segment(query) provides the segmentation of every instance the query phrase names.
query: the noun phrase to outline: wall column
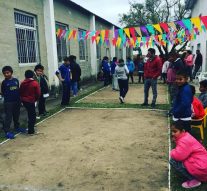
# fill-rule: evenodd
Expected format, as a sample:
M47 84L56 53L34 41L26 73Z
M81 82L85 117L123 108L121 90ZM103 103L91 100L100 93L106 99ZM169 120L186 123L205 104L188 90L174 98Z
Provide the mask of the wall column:
M97 76L97 53L96 46L96 42L92 43L92 40L90 40L90 45L91 61L91 75L93 76ZM96 16L92 15L90 17L90 31L94 31L96 30L95 23L95 17Z
M111 55L110 53L111 57L112 58L116 56L115 53L115 46L113 46L113 45L110 41L110 45ZM112 35L111 39L113 39L115 37L114 32L115 28L113 25L110 30L112 31Z
M54 7L53 0L44 0L44 15L45 33L46 42L47 54L48 67L49 81L51 85L59 86L59 81L57 77L55 76L55 72L58 68L57 50L56 39L55 23L54 12Z

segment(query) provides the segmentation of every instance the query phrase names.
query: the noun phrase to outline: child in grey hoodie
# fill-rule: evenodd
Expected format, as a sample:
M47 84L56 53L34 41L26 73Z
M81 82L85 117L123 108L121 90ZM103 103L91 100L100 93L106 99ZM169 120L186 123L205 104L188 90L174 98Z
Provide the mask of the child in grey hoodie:
M119 96L120 103L124 103L124 99L128 91L128 79L127 75L129 74L129 71L126 65L125 64L123 59L120 59L118 64L115 69L115 75L117 76L118 80L119 87L120 93L120 98Z

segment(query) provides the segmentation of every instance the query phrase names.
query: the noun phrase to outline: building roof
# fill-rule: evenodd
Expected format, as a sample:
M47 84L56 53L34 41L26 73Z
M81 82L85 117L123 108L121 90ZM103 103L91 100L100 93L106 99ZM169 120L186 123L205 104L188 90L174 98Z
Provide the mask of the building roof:
M91 14L95 16L96 18L97 19L102 22L103 22L108 25L113 25L114 27L120 29L118 28L121 28L116 25L97 15L94 13L86 9L80 5L70 0L62 0L62 2L64 2L68 4L69 6L79 10L84 13L89 15Z
M197 1L198 0L185 0L185 6L187 10L192 9L193 9L194 6Z

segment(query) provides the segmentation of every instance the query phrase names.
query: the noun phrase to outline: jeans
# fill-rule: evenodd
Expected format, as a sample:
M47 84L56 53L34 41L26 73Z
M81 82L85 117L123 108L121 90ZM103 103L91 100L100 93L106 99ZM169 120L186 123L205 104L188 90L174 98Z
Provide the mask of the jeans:
M46 112L45 105L46 98L43 97L43 95L41 95L38 102L38 107L39 115L44 114Z
M14 124L14 128L19 128L19 124L20 108L20 101L18 102L8 102L4 103L4 111L5 113L4 126L3 128L6 133L10 131L10 128L12 120L13 119Z
M138 76L139 78L138 83L141 83L141 79L144 84L144 73L138 72Z
M168 88L170 96L170 104L172 105L176 97L178 90L178 86L174 83L169 83L168 86Z
M193 77L195 80L195 77L201 66L199 65L195 65L195 68L193 73Z
M129 82L129 76L131 79L132 83L134 83L133 72L129 72L128 79Z
M70 101L70 82L62 82L62 89L63 87L62 98L61 105L68 105Z
M76 96L78 92L78 82L71 82L71 86L73 93L74 96Z
M189 173L185 167L184 167L183 163L175 160L171 158L169 162L173 167L174 168L179 172L186 178L189 180L191 180L196 179L190 174Z
M28 134L33 134L34 132L34 127L36 120L36 114L35 107L35 103L23 102L23 104L27 111L28 117Z
M108 86L110 83L110 72L104 72L104 86Z
M144 82L144 103L148 104L148 100L149 92L150 87L152 87L152 91L153 95L152 104L155 104L156 103L157 93L157 79L146 78Z
M118 79L119 89L121 98L122 96L124 99L128 91L128 80L126 79L127 80Z

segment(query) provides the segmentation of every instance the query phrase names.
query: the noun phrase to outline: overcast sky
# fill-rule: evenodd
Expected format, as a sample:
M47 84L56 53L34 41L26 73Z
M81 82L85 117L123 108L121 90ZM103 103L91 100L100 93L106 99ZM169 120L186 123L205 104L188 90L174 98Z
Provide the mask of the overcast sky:
M126 13L128 12L130 7L129 4L129 0L101 0L103 1L95 0L71 0L74 2L80 5L88 10L105 19L119 26L121 25L118 22L119 19L118 14L121 13ZM136 2L143 2L143 0L136 0Z

